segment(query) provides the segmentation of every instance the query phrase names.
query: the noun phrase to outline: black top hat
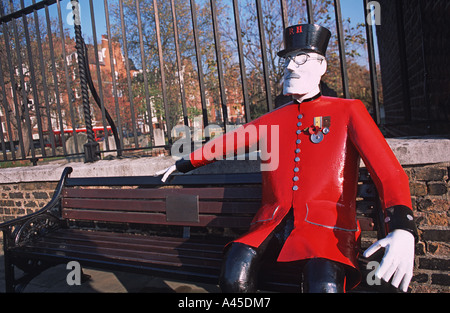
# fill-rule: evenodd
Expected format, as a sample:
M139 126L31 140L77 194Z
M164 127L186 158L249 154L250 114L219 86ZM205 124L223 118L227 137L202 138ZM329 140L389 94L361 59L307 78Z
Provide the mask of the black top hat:
M285 43L285 49L279 52L278 51L278 56L283 57L287 54L292 52L299 51L304 51L315 52L324 56L325 56L331 33L328 29L318 25L308 24L300 24L298 25L291 26L285 29L284 39Z

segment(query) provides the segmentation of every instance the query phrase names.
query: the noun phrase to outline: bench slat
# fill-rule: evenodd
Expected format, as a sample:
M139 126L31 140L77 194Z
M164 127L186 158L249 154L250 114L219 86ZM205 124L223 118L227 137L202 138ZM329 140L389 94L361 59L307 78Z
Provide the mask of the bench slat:
M98 230L94 231L78 229L60 229L47 235L46 236L60 238L60 237L77 238L83 238L102 241L103 240L109 240L113 237L116 241L146 244L149 242L156 242L162 245L170 245L174 246L179 245L195 245L195 248L203 250L220 250L229 240L221 240L223 241L214 240L214 243L209 240L205 239L202 240L198 238L194 240L192 238L170 237L149 235L129 233L125 233L105 231Z
M177 174L171 175L164 185L168 186L179 185L188 186L227 185L261 184L261 173L237 173L235 174L213 174L179 175ZM161 177L143 176L124 176L120 177L103 177L67 178L66 183L67 186L136 186L157 187L161 187Z
M360 224L361 231L371 231L375 230L375 226L372 218L364 217L359 217L358 220Z
M68 249L62 245L59 247L49 247L36 242L35 244L23 246L23 250L27 254L33 253L36 257L40 255L44 258L60 258L68 260L78 260L83 263L94 264L102 263L107 267L121 265L128 268L135 267L137 271L141 273L144 271L152 270L156 272L164 273L165 270L172 272L177 277L184 275L196 277L207 277L216 282L220 268L220 262L213 262L209 262L183 257L181 258L169 256L162 256L158 253L152 254L140 253L137 251L131 254L124 254L117 253L103 249L96 251L82 251L75 249Z
M200 199L221 199L225 198L230 200L239 199L260 200L262 195L261 187L245 187L241 188L229 187L207 187L203 188L178 188L146 189L92 189L66 188L63 192L63 198L84 198L107 199L165 199L166 196L175 195L198 195Z
M249 216L226 216L204 215L199 215L199 223L191 222L167 222L165 214L157 213L127 212L118 212L91 210L77 210L65 209L63 212L63 217L68 219L124 223L148 224L161 225L188 226L215 227L245 228L249 228L249 227L253 217ZM359 217L360 226L362 231L373 231L375 226L371 217Z
M88 199L69 199L63 199L63 204L65 208L90 209L106 210L115 211L131 211L154 212L165 212L165 202L161 201L128 200L122 200Z
M147 200L128 200L116 199L116 200L72 198L64 198L63 203L64 207L69 208L92 209L112 210L131 211L160 212L165 212L165 202L163 201ZM199 203L199 211L205 213L215 213L236 214L240 213L247 214L255 214L260 207L260 202L202 202ZM374 213L374 206L373 201L361 200L356 202L357 214L362 215L370 215Z
M57 242L39 241L34 246L44 248L42 249L77 251L90 255L94 255L105 256L113 258L128 259L137 259L149 262L171 262L175 265L179 265L187 263L189 264L213 267L219 267L222 259L219 255L210 255L199 252L197 253L192 253L192 251L179 251L175 249L163 249L159 247L152 249L144 249L140 246L139 249L130 249L133 247L119 246L105 246L77 244L73 242Z
M213 227L234 227L238 228L249 227L252 217L238 216L226 216L204 215L199 215L199 223L191 222L167 222L165 214L157 213L129 212L117 212L94 210L80 210L64 209L62 214L64 218L68 219L81 220L99 221L123 223L150 224L164 225L193 226L200 226L204 227L208 226Z
M190 239L170 237L153 236L149 236L134 234L125 234L110 232L102 232L82 231L74 232L63 230L46 235L42 240L48 242L74 242L78 244L89 245L96 245L108 247L120 246L124 248L140 248L148 250L152 250L154 248L159 248L165 250L170 250L172 249L189 253L189 251L211 255L222 255L224 245L228 242L224 240L222 244L215 244L204 242L200 242Z
M146 244L133 244L120 242L95 240L96 239L86 239L62 237L58 238L48 236L41 241L50 245L63 245L77 247L81 249L84 247L90 247L94 248L99 247L122 250L128 250L143 251L161 253L183 255L200 258L207 258L222 259L222 251L217 249L213 250L204 250L200 247L194 244L185 243L180 245L176 244L162 244L156 240L150 241Z
M367 198L374 199L377 195L377 191L375 185L371 183L370 184L366 183L365 184L361 184L357 186L357 195L362 198Z
M119 200L91 199L71 198L62 199L64 208L79 209L90 209L114 211L124 211L147 212L166 212L166 206L165 201L139 200ZM229 214L255 214L260 206L260 202L202 202L199 203L199 212L202 213Z

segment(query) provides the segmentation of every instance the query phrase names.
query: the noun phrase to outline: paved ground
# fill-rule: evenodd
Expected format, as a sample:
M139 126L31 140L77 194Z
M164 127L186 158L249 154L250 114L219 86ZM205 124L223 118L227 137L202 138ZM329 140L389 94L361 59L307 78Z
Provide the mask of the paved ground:
M186 282L167 280L155 277L130 273L101 271L96 269L88 268L83 269L84 273L91 275L90 280L78 286L69 286L65 280L70 271L66 269L66 265L59 265L45 271L40 275L31 281L24 291L26 293L124 293L153 293L157 292L166 293L211 293L220 292L218 286L203 284L191 284ZM3 249L0 252L0 293L5 293L4 274L4 266Z

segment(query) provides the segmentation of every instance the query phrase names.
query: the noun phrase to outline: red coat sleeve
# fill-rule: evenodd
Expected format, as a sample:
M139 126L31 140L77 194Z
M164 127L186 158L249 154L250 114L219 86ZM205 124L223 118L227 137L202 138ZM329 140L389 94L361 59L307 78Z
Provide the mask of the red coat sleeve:
M352 104L349 119L349 135L353 143L367 167L378 190L383 207L384 208L400 205L406 206L412 208L411 198L409 186L409 180L405 172L387 143L384 137L361 101L355 100Z
M227 157L231 157L249 152L250 151L256 150L260 137L260 130L258 126L264 117L263 116L236 129L221 136L215 138L204 144L202 148L196 150L189 155L189 160L194 168L203 166L218 160L222 160Z
M411 198L408 177L387 143L384 137L361 101L357 100L351 103L348 128L349 136L364 162L369 171L378 191L385 217L386 230L390 232L396 229L401 229L406 230L413 234L417 242L418 238L418 234L413 215Z

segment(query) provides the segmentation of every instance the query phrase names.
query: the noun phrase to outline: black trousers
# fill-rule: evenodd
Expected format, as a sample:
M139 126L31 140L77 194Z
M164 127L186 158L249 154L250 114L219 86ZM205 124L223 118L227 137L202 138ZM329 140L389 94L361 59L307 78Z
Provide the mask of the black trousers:
M291 211L283 221L268 237L257 249L241 243L232 243L225 255L222 266L219 284L222 292L231 293L249 293L257 291L257 278L261 263L267 257L276 258L281 250L283 245L293 228L293 215ZM333 261L321 258L316 258L298 262L299 268L303 275L303 292L308 293L339 293L344 292L345 276L345 270L344 265Z

